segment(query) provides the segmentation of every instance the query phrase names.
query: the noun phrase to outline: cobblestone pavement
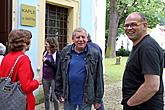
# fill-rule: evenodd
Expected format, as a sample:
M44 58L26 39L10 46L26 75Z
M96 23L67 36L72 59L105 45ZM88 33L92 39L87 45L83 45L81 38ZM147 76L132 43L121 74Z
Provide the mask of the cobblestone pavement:
M44 103L41 104L36 106L35 110L45 110ZM63 106L64 105L60 104L60 109L58 110L63 110ZM53 105L53 103L51 103L51 109L49 110L54 110Z
M105 93L104 97L105 95L104 100L105 110L122 110L121 99L122 95L121 94L122 90L121 92L121 81L118 82L111 85L105 85ZM44 104L41 104L36 106L36 110L44 110ZM164 72L163 78L164 80L164 86L165 84L165 70ZM64 110L61 108L63 107L62 104L60 110ZM164 98L165 100L165 96L164 94ZM53 108L50 109L53 110Z
M120 103L121 101L121 81L118 82L112 85L109 85L105 86L105 93L104 102L105 110L122 110L122 107ZM44 110L44 105L43 103L39 105L37 105L35 110ZM61 103L60 108L61 106L60 110L63 110L62 107L63 109L63 105ZM51 102L51 110L53 110L53 105Z
M104 104L106 109L104 110L122 110L121 101L121 96L122 98L121 91L121 81L118 82L111 85L106 85L105 87Z
M122 98L122 94L121 96L122 92L121 86L122 84L120 80L119 82L115 83L114 84L105 86L105 94L104 101L106 109L104 110L122 110L121 100ZM164 68L163 76L164 86L165 84L165 70ZM164 94L164 101L165 99L165 92ZM165 105L164 108L165 110Z

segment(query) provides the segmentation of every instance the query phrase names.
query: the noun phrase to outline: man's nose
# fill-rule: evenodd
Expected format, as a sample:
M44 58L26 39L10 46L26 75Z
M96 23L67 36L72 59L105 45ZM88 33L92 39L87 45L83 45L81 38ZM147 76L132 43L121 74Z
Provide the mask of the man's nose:
M132 29L132 26L128 25L127 29Z
M80 37L80 40L83 40L83 37Z

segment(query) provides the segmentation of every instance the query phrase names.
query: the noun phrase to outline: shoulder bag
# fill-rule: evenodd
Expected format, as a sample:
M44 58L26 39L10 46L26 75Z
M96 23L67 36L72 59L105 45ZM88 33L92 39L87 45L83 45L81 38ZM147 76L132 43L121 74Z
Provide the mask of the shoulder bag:
M26 94L22 92L21 86L19 82L20 81L14 82L11 81L12 74L16 65L18 61L23 55L20 55L16 60L8 76L9 77L4 77L0 78L0 109L3 110L26 110Z

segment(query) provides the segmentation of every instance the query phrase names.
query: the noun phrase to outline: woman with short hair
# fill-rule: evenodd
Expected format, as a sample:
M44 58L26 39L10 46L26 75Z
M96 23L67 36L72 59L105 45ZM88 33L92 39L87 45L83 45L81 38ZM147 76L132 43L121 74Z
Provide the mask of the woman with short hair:
M11 80L14 82L15 82L19 81L21 85L22 89L22 90L26 95L26 110L35 110L35 98L33 94L33 91L36 90L41 83L40 79L36 80L32 78L34 78L34 73L31 66L31 62L28 56L26 55L25 54L26 51L28 51L30 46L32 35L30 31L22 29L15 29L17 30L12 30L9 34L8 38L9 48L9 53L5 55L5 56L2 61L0 68L0 77L7 77L17 58L21 55L22 55L18 61L14 69Z

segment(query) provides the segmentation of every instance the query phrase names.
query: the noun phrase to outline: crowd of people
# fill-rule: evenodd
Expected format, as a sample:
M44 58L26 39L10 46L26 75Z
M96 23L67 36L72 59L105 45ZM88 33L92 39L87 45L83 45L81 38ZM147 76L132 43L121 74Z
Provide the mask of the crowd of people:
M18 56L23 55L18 62L14 70L12 80L14 82L19 81L22 87L22 91L26 94L27 98L26 106L26 110L35 110L35 98L32 92L37 89L39 85L43 85L44 96L45 110L50 110L50 101L52 100L54 104L54 110L59 110L59 103L64 103L64 110L91 110L93 106L97 110L104 110L104 104L103 100L104 92L103 61L102 50L97 44L92 42L91 37L87 31L84 28L80 27L73 30L72 37L73 43L64 47L62 50L59 50L59 46L58 41L55 37L47 37L45 40L45 50L43 53L41 75L36 79L34 79L34 74L31 66L31 62L29 57L24 53L29 50L32 36L32 34L29 30L19 29L12 30L9 34L8 39L9 47L9 52L4 56L6 48L3 44L0 44L0 55L1 60L0 69L0 77L4 77L8 76L8 74ZM164 64L164 58L163 51L159 44L147 34L147 29L148 25L147 20L143 14L139 12L133 12L127 16L124 24L124 28L125 32L128 37L133 43L132 50L128 58L123 76L122 83L122 99L121 103L123 106L123 110L163 110L164 103L163 100L163 95L164 89L162 76Z

